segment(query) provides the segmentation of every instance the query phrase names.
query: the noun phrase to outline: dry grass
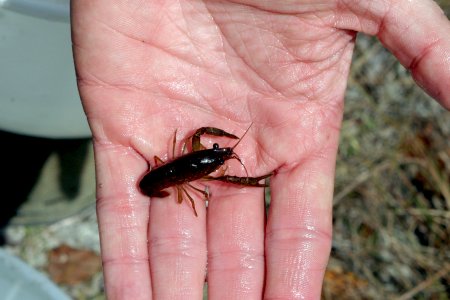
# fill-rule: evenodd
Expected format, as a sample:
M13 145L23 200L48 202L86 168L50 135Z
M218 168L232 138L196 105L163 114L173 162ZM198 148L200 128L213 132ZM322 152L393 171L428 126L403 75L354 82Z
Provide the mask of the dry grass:
M323 299L450 299L450 115L417 87L407 71L373 38L359 36L346 98L346 107L337 166L334 208L334 234L332 252L323 290ZM450 1L442 1L442 7L450 13Z

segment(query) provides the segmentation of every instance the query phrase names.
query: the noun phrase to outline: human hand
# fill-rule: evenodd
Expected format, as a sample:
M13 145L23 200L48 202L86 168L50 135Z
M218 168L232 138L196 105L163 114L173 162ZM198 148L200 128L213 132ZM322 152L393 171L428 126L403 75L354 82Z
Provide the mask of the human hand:
M450 107L448 84L450 80L450 24L432 1L401 2L395 1L327 1L320 4L306 4L300 1L177 1L96 1L78 0L72 2L73 39L76 65L83 104L93 133L97 175L97 203L106 288L109 299L200 298L207 264L209 297L226 299L293 298L318 299L320 294L323 275L329 255L331 239L331 212L335 161L343 106L343 99L356 31L376 35L412 72L417 81L446 107ZM138 191L137 183L154 156L170 158L171 142L175 128L179 138L188 137L197 127L214 126L240 136L252 121L252 128L236 150L251 176L258 176L276 170L271 182L271 205L266 227L264 212L263 190L258 188L241 188L217 182L208 183L213 194L207 212L200 197L196 197L198 219L188 204L177 205L174 191L170 197L149 199ZM245 176L238 164L229 164L228 174ZM220 139L221 147L234 143Z

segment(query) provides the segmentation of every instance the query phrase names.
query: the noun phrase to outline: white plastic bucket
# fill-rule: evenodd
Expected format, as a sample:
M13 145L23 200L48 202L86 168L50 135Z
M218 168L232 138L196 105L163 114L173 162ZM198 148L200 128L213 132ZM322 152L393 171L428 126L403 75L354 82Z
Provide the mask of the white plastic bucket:
M43 137L58 138L73 138L90 137L90 132L82 108L76 86L76 81L71 46L69 15L69 0L0 0L0 129L12 132Z

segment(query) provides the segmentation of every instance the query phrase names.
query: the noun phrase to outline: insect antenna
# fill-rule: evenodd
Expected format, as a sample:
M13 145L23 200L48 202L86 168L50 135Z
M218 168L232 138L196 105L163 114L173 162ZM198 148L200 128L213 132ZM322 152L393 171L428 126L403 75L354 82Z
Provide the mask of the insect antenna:
M241 137L237 142L231 149L234 150L235 147L240 143L243 138L247 133L251 127L253 123L254 122L252 122Z

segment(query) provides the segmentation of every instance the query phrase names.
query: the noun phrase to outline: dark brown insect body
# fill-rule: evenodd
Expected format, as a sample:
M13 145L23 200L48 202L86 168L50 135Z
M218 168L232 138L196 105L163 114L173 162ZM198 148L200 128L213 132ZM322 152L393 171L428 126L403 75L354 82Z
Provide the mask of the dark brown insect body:
M239 157L234 153L234 149L240 141L240 140L232 147L220 148L218 144L214 144L212 149L205 149L200 142L200 136L205 133L217 136L224 136L235 139L239 139L234 135L230 134L220 129L212 127L201 127L192 137L192 146L193 152L181 156L159 166L151 170L143 176L139 183L139 188L143 194L152 197L165 197L170 194L165 189L175 186L178 192L178 202L181 203L183 193L188 197L197 216L193 199L182 185L186 185L199 192L203 193L208 200L208 193L191 185L189 182L204 178L208 180L218 180L231 183L249 186L260 187L265 187L265 184L260 184L259 181L272 175L270 174L258 177L245 177L229 176L225 175L217 177L207 176L211 173L217 170L229 159L236 159L240 162ZM176 138L174 138L173 144L175 149ZM158 157L155 157L155 162L158 160L162 162Z
M231 158L233 154L232 148L219 148L219 144L214 144L213 149L200 150L183 155L175 159L152 170L143 177L139 184L140 190L146 195L153 197L164 197L168 195L168 193L162 190L175 185L180 185L188 182L200 179L213 172L223 165L225 161Z

